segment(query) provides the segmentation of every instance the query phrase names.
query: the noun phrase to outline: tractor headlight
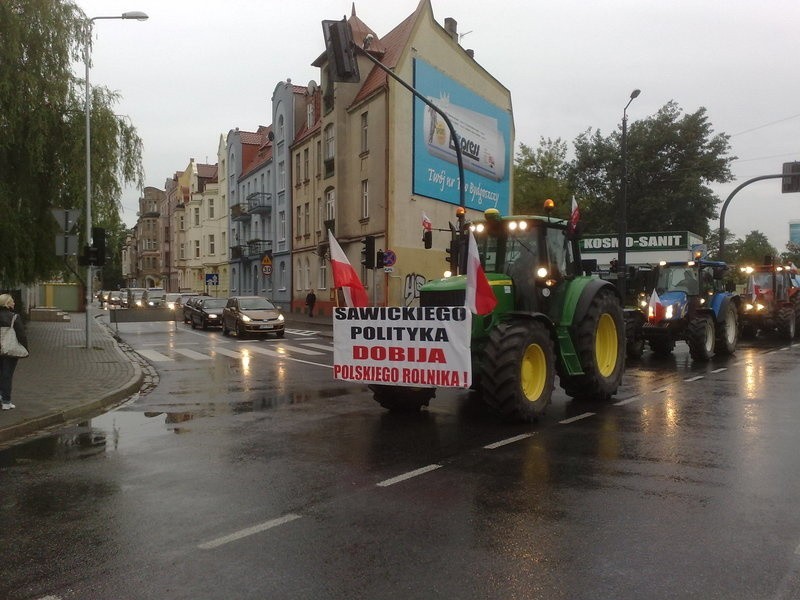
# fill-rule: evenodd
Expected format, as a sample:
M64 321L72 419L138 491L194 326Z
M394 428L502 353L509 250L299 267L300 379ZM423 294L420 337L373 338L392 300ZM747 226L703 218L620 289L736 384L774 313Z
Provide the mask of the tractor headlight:
M745 311L751 311L754 309L754 305L750 303L746 303L744 307L745 309Z
M665 318L667 319L671 319L673 318L674 310L674 305L670 305L666 307Z
M763 304L759 303L757 303L756 306L756 310L759 311L763 310L765 307Z
M537 276L541 278L545 278L548 274L548 270L544 267L540 267L537 271Z

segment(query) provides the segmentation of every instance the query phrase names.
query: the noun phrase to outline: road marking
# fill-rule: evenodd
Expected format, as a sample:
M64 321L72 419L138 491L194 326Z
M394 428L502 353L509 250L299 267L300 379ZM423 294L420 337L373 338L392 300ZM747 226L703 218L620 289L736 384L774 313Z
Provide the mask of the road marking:
M315 350L311 350L303 348L296 346L279 346L279 348L283 350L287 350L290 352L301 354L309 356L319 356L323 354L323 353Z
M575 422L595 415L597 413L591 412L586 412L574 417L566 419L559 421L559 424L567 424Z
M231 350L226 348L218 347L210 347L209 351L226 356L234 358L241 358L241 352Z
M638 400L641 399L641 395L637 395L630 398L614 403L614 406L620 406L628 404Z
M300 515L294 514L286 514L288 515L268 521L210 541L198 545L198 548L206 550L215 548L223 545L267 530L284 524L300 518Z
M493 443L484 446L484 449L494 449L532 437L533 434L529 433L527 434L523 434L509 438Z
M668 386L664 386L666 387L663 387L653 391L653 393L663 393L667 391L669 389Z
M726 367L722 367L711 371L712 374L715 374L726 371L727 369Z
M705 377L703 376L697 376L693 377L684 379L684 382L692 382L703 379Z
M333 366L304 360L292 357L287 353L285 349L281 348L277 351L253 346L244 346L245 350L277 358L281 358L287 360L333 369ZM322 353L314 353L318 355Z
M319 332L315 330L302 330L286 328L285 332L300 336L313 336L318 334Z
M173 350L177 353L192 359L199 360L213 360L210 356L202 354L190 349L176 348Z
M333 350L333 346L331 345L326 345L314 343L303 343L304 346L310 347L325 351L332 352Z
M144 349L140 349L138 353L148 359L154 362L172 362L175 360L167 356L154 350Z
M435 463L410 472L383 481L376 484L379 487L387 487L395 484L440 468L443 466Z

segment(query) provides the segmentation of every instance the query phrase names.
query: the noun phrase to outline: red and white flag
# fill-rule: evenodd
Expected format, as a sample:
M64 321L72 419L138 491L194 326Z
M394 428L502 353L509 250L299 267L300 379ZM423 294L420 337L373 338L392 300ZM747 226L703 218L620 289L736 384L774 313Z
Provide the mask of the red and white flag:
M369 305L369 300L365 289L356 272L351 265L342 249L330 230L328 230L328 235L330 243L330 259L332 267L334 286L342 289L347 306L356 307L364 307Z
M580 218L580 213L579 208L577 202L573 196L572 200L571 213L568 224L567 229L568 232L571 233L575 231Z
M664 319L666 314L666 310L659 297L655 289L654 288L648 306L648 321L657 323Z
M490 313L497 304L497 300L480 262L480 258L473 233L470 230L467 261L467 275L465 305L472 313L482 315Z
M422 227L424 231L432 231L432 222L423 210L422 215Z

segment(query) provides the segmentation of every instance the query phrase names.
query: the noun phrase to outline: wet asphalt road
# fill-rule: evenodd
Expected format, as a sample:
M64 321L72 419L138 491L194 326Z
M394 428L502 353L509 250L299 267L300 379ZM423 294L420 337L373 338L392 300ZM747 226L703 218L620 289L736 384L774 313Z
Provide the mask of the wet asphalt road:
M121 337L152 361L155 385L115 411L0 455L0 549L0 598L685 598L800 598L800 465L798 443L800 424L800 344L789 347L776 340L757 340L742 346L735 357L694 366L683 343L669 360L657 360L650 354L628 368L623 389L613 403L575 403L559 392L544 419L532 426L500 424L464 392L440 391L427 412L401 419L383 412L363 386L332 381L330 340L305 332L288 332L284 340L244 341L162 323L120 325Z

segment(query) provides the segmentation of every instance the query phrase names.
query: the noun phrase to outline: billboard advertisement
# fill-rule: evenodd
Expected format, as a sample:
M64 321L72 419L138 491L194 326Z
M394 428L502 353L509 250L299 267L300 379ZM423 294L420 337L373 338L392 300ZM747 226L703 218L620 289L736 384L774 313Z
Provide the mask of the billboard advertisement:
M464 170L466 207L483 211L489 208L496 208L503 214L509 214L510 196L510 171L512 167L511 128L511 115L450 78L434 67L419 59L414 59L414 88L448 116L460 141ZM414 103L414 122L413 193L458 205L460 201L459 192L459 174L454 140L447 125L440 115L415 96Z

